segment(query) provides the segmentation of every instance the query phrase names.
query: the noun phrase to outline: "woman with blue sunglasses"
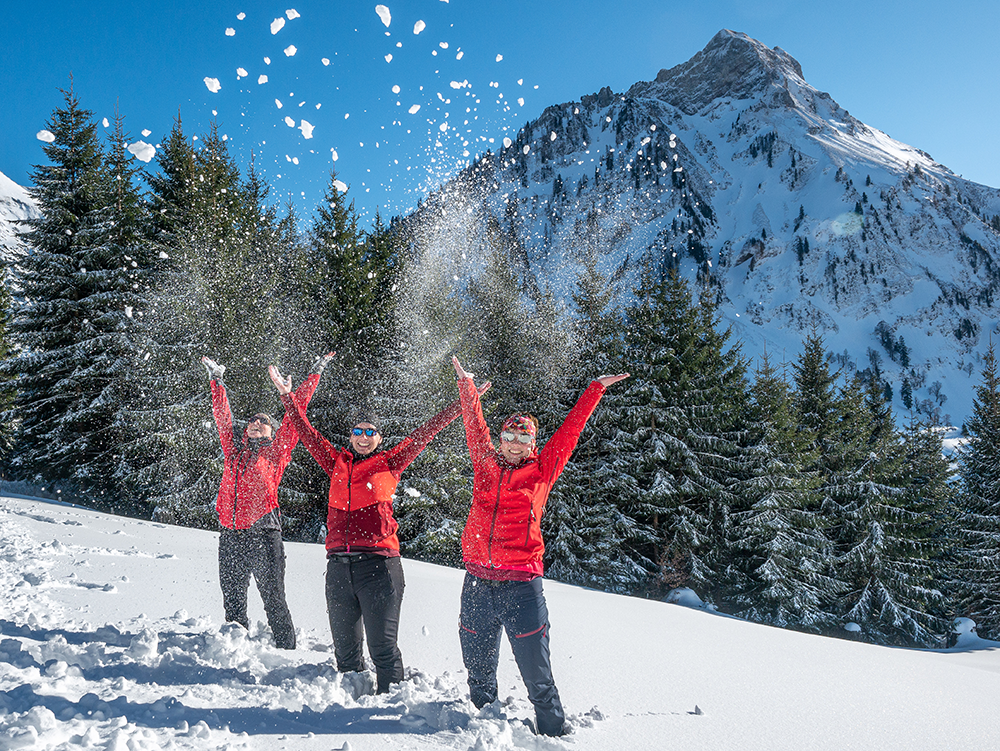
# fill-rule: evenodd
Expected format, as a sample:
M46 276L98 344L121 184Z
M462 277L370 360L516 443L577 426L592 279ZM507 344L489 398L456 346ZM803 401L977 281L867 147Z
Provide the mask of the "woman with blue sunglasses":
M303 444L331 479L328 496L326 596L337 667L339 672L359 672L364 670L362 646L365 637L376 672L378 694L403 679L403 661L397 644L398 624L404 585L396 523L393 514L393 496L402 473L441 430L462 414L458 399L392 448L380 451L383 438L376 424L361 421L352 428L348 447L335 447L310 424L305 414L305 403L292 392L291 381L271 365L269 372ZM481 395L491 386L488 382L478 389Z

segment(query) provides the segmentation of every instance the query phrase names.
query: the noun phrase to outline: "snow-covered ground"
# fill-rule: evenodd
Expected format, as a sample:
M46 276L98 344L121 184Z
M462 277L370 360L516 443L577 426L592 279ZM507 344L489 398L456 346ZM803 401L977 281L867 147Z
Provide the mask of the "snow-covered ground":
M323 594L324 550L318 545L288 544L287 588L301 648L289 653L273 648L256 591L251 597L251 632L221 622L215 534L105 515L81 508L33 500L3 498L0 511L0 749L299 749L368 751L378 749L741 749L745 750L862 749L992 749L1000 746L1000 645L965 633L961 647L942 652L894 649L779 630L676 605L628 598L547 582L555 676L575 732L564 739L537 738L519 721L533 713L507 647L501 656L501 703L478 713L468 701L456 628L462 572L408 560L400 640L409 678L388 695L375 697L368 676L338 674L334 669Z

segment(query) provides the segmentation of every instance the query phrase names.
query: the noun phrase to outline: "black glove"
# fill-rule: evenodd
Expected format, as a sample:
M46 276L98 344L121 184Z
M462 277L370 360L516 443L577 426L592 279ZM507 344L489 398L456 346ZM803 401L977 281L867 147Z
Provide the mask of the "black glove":
M334 356L332 352L318 357L313 363L310 370L310 375L313 374L321 375L324 369Z
M209 376L210 380L221 382L225 371L225 366L220 365L206 356L203 356L201 360Z

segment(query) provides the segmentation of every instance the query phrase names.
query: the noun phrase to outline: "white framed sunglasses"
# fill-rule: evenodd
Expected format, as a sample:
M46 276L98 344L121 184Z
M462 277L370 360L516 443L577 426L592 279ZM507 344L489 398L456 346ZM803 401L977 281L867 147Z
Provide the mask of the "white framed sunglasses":
M518 442L527 445L533 443L534 437L529 434L523 433L515 433L508 431L503 431L501 434L501 439L507 442Z

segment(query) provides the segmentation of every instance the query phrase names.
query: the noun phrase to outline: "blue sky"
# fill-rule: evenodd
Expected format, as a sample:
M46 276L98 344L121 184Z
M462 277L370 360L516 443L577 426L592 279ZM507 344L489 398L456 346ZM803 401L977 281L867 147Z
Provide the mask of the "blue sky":
M550 104L573 101L606 85L618 92L692 57L723 27L744 32L770 46L783 48L800 62L806 79L866 123L923 150L964 177L1000 188L1000 146L997 142L1000 6L995 0L959 0L944 6L922 0L817 4L788 0L676 2L672 0L559 0L382 0L392 16L388 28L370 0L211 0L56 2L7 6L0 29L0 172L26 186L33 166L45 160L36 133L43 128L72 78L78 98L99 120L112 119L117 105L134 140L158 144L179 112L188 135L204 134L214 118L241 165L253 160L271 185L273 202L294 201L300 214L308 215L320 199L334 165L363 216L402 214L469 156L501 142ZM204 79L218 79L221 89L211 92ZM274 19L283 19L284 26L272 34Z

